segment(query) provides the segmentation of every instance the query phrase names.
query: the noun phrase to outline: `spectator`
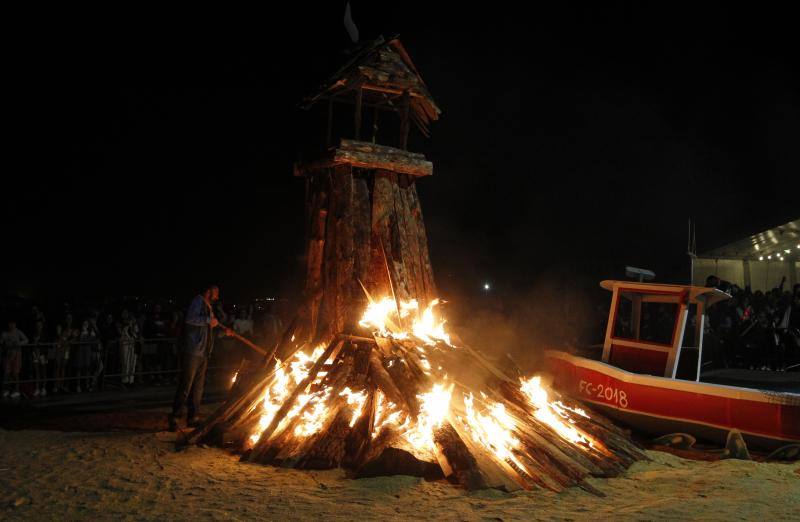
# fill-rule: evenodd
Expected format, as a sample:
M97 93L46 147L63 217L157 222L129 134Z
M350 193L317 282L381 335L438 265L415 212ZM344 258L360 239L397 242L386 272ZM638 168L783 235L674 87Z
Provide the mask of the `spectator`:
M106 313L98 328L99 333L102 346L101 355L103 362L103 372L108 373L116 373L119 368L118 360L119 352L117 348L118 338L118 332L113 315L110 313Z
M169 346L163 341L166 337L167 323L160 304L156 304L146 320L145 325L144 337L150 341L145 346L147 349L147 354L142 357L147 359L143 362L150 371L154 371L163 372L168 364L169 358ZM166 379L163 373L151 375L149 380L164 383L166 383Z
M45 347L47 342L42 315L42 318L36 320L32 339L31 362L32 369L35 382L35 390L33 393L33 397L46 396L46 385L48 358L48 351Z
M53 362L53 373L54 381L52 393L66 392L67 390L64 380L66 376L66 368L70 358L70 350L73 337L73 331L71 328L71 316L68 314L69 319L65 318L64 324L58 325L56 329L56 337L51 358L49 357Z
M2 333L0 339L5 353L3 369L4 369L4 385L3 398L11 397L12 399L16 399L20 397L20 391L19 382L22 363L22 347L28 344L28 339L22 331L17 329L16 321L10 321L8 324L8 330Z
M173 340L169 345L169 350L170 358L165 369L171 373L170 382L176 385L178 380L177 371L177 360L179 352L181 339L183 338L183 314L178 310L174 310L171 315L171 319L167 328L167 336Z
M727 292L733 285L729 282L721 279L715 275L709 275L706 280L706 287L716 288L722 291Z
M239 314L234 320L232 325L235 332L241 335L251 338L253 335L254 326L252 316L252 305Z
M134 384L134 373L136 370L137 357L135 347L137 340L140 338L137 321L133 318L129 317L126 324L122 328L120 334L120 373L122 373L122 378L121 382L124 384Z
M139 349L137 353L135 370L146 372L153 369L153 361L155 358L156 348L155 344L151 342L147 342L148 324L148 317L144 310L146 304L140 304L135 320L140 340ZM140 377L139 382L141 383L152 379L152 374L147 374Z
M31 324L35 328L36 323L40 321L46 326L46 322L44 313L34 304L31 309L31 319L30 317Z
M210 354L208 364L211 366L233 366L239 363L238 357L240 353L238 350L239 346L238 342L231 336L226 336L223 327L212 332L212 336L216 339L211 343L216 349ZM212 304L213 314L220 324L226 327L234 322L237 315L235 309L228 311L221 301L217 301Z
M283 332L283 325L280 318L277 313L276 305L271 303L262 318L261 325L263 344L264 346L271 347L275 345L279 340Z
M800 363L800 349L794 348L800 344L800 332L793 324L793 317L796 325L795 303L791 292L781 290L785 284L785 279L774 288L765 293L760 291L751 292L749 288L739 289L734 284L727 287L733 298L713 306L708 310L709 328L707 343L711 346L719 346L722 357L714 357L718 361L724 361L725 366L731 366L762 370L784 370ZM725 285L712 275L707 281L709 285Z
M77 380L76 387L76 392L81 393L83 389L89 391L91 388L91 371L93 363L95 348L98 341L98 333L92 321L85 319L82 324L77 346L74 352L76 356L73 360L74 361Z

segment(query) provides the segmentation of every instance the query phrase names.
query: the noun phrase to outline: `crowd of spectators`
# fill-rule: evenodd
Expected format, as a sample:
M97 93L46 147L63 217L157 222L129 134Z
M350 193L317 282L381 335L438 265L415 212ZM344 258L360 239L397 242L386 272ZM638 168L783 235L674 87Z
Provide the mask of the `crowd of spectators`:
M708 311L708 328L705 342L715 366L779 371L797 370L800 365L800 283L789 289L784 289L785 277L777 287L767 291L752 291L748 288L742 288L713 276L708 276L707 286L717 288L731 294L731 298L711 306Z
M129 298L116 301L76 306L67 303L45 313L38 305L32 305L26 310L5 311L5 329L0 336L0 357L2 364L2 396L4 400L41 397L56 394L89 392L105 386L167 385L176 383L183 337L185 306L172 300L150 300ZM218 305L215 312L221 323L263 346L271 346L282 333L283 324L275 302L260 300L246 305ZM211 361L212 366L236 367L250 351L237 340L227 337L217 339Z

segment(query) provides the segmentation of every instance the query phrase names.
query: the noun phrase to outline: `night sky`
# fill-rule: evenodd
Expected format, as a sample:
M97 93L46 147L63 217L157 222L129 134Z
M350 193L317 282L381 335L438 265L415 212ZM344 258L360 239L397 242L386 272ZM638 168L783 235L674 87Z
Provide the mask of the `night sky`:
M545 9L529 4L524 12L494 3L436 11L433 4L353 2L353 16L363 39L398 34L443 111L428 140L412 136L411 147L434 162L434 176L418 181L436 276L444 294L479 288L487 280L499 292L526 287L545 274L594 280L621 276L626 263L654 269L662 282L687 280L687 220L695 218L700 251L800 216L800 105L794 18L779 11L733 11L721 6L698 9L672 5ZM325 10L300 2L285 13L263 4L264 12L101 12L32 14L22 22L26 33L11 50L13 95L6 98L9 119L3 198L5 292L41 300L53 296L186 295L208 280L218 281L227 295L238 299L295 292L303 253L303 182L292 176L291 166L303 144L325 132L296 104L337 66L349 41L341 21L345 2L331 2Z

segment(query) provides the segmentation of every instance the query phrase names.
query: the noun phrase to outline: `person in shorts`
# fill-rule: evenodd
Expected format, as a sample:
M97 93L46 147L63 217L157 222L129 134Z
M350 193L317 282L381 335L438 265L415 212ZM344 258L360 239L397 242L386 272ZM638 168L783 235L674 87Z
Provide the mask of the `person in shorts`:
M5 353L3 368L4 377L3 382L5 386L2 397L16 399L20 397L20 389L19 385L20 373L22 366L22 347L28 344L28 338L22 331L17 329L15 320L8 323L8 330L3 332L0 341Z

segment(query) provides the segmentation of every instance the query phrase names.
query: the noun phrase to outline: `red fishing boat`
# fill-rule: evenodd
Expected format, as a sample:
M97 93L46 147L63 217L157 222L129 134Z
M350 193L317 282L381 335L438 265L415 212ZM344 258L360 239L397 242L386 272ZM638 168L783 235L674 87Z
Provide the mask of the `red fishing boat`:
M729 431L738 429L749 446L769 450L800 442L800 372L773 372L777 378L738 387L700 379L703 358L703 336L706 309L715 303L730 298L728 294L714 288L621 281L602 281L601 286L613 293L602 353L599 345L594 353L571 354L561 351L546 351L546 361L555 386L592 405L612 417L641 431L655 436L678 432L690 434L698 438L724 444Z

